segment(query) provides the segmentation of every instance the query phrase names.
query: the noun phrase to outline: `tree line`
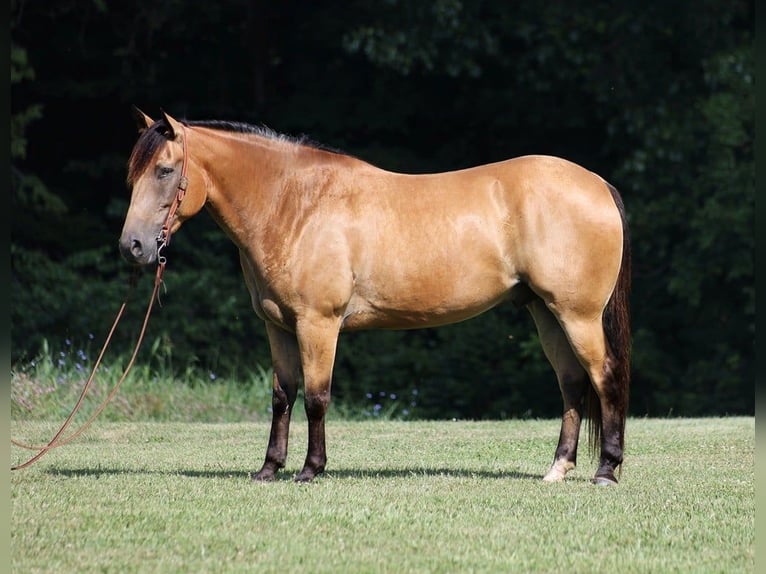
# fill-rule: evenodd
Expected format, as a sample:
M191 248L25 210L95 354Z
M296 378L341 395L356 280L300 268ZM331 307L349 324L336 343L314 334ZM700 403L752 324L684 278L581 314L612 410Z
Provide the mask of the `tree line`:
M178 118L244 121L315 140L391 170L410 172L446 171L531 153L561 155L603 175L619 189L625 201L633 247L633 384L630 410L638 415L754 413L755 286L754 281L754 4L748 0L523 2L469 0L315 2L224 0L214 3L77 0L33 3L11 1L11 361L17 365L35 359L45 340L53 351L66 344L96 352L125 293L129 271L117 252L117 240L127 208L126 163L137 133L130 111L134 104L153 116L162 108ZM458 325L418 331L342 334L332 390L335 397L356 402L392 403L394 396L419 416L483 418L558 415L561 403L553 372L544 358L530 316L508 305ZM234 247L203 212L173 238L162 305L152 319L143 361L161 361L183 374L191 371L231 377L270 363L264 329L251 310ZM144 277L113 346L126 353L133 343L152 281Z

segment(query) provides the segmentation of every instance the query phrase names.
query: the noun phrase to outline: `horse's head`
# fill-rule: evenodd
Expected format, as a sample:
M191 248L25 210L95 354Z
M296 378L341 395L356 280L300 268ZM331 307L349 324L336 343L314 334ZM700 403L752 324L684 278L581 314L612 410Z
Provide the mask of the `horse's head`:
M200 180L193 177L192 170L188 157L187 127L163 112L161 120L155 121L135 107L140 135L131 154L128 167L128 185L132 188L131 199L119 243L120 252L128 262L139 265L146 265L157 261L159 240L163 226L167 224L170 233L175 232L185 220L197 213L205 203L205 192ZM189 190L173 215L168 218L176 199L184 165L188 171Z

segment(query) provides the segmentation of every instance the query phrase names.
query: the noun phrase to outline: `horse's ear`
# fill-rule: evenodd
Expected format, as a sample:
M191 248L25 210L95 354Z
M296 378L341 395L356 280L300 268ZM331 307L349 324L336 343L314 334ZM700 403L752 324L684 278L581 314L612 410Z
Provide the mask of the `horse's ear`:
M161 110L162 117L168 127L167 138L174 140L178 139L179 135L182 131L182 124L164 112L164 110Z
M154 123L154 120L151 118L137 107L134 104L132 107L134 117L137 123L138 127L139 133L141 133Z

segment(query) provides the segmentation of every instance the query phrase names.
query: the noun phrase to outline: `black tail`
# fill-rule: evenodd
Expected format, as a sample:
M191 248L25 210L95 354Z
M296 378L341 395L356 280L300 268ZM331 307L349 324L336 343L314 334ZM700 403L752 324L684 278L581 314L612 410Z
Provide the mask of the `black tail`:
M631 319L630 315L631 267L631 246L624 205L619 192L611 185L607 184L620 214L623 230L623 244L622 261L615 288L603 313L603 325L612 364L612 375L614 379L614 394L621 422L621 443L619 447L624 448L624 435L629 399L631 367ZM593 386L589 384L588 409L588 431L592 452L597 453L600 446L602 426L602 416L600 402Z

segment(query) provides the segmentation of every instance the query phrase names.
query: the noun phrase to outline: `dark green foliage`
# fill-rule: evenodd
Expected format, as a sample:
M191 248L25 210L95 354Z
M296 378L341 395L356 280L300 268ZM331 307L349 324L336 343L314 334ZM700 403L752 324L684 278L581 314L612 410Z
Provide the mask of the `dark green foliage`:
M752 413L754 409L754 111L753 2L745 1L512 2L452 0L252 3L241 0L198 3L172 1L11 3L11 326L13 362L35 358L44 340L102 341L125 294L129 271L115 248L128 201L124 166L137 135L129 107L134 103L153 116L161 107L180 118L241 120L312 138L392 170L419 172L454 169L529 153L561 154L607 177L622 193L631 225L634 254L634 382L630 406L635 415ZM466 323L434 330L343 334L339 346L334 393L340 400L417 417L513 417L558 415L561 407L555 377L544 358L527 312L503 306ZM226 376L269 365L268 344L240 276L236 249L204 214L173 237L162 303L150 323L149 340L161 342L161 359L147 349L142 361L164 360L184 374L191 365ZM145 274L114 345L117 354L131 350L152 284Z

